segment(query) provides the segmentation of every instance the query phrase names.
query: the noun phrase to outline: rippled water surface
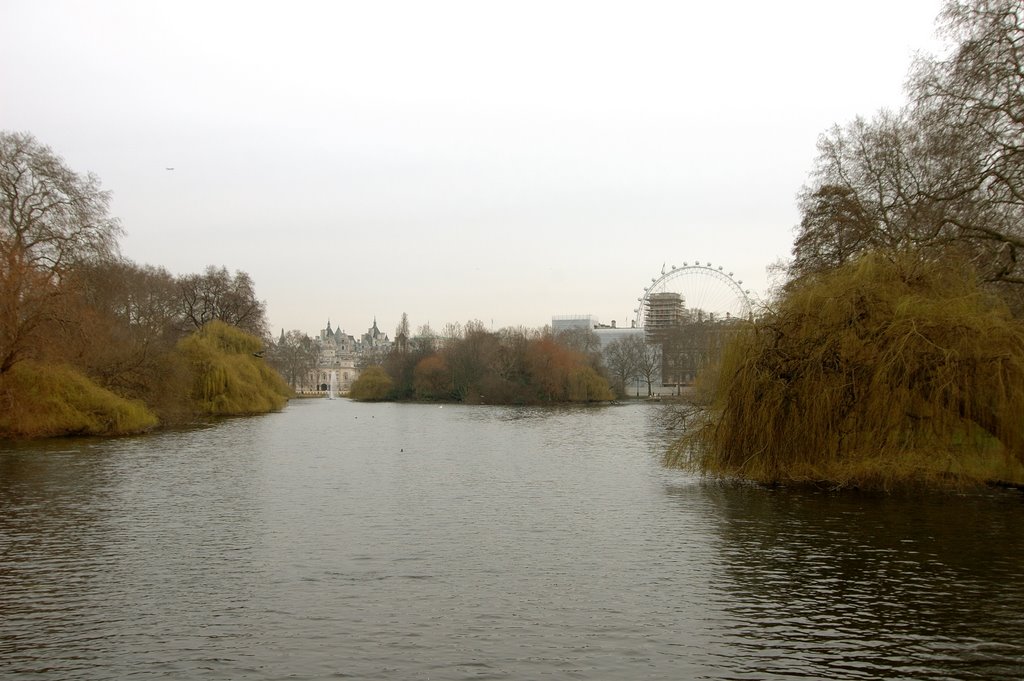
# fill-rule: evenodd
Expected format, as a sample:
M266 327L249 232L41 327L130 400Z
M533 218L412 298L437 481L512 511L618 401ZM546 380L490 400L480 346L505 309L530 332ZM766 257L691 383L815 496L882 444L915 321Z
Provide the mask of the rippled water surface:
M294 402L282 413L191 430L113 441L62 441L0 450L0 679L331 679L1024 679L1024 503L1019 493L907 498L785 491L705 483L657 464L664 439L652 405L556 410L353 403L320 400Z

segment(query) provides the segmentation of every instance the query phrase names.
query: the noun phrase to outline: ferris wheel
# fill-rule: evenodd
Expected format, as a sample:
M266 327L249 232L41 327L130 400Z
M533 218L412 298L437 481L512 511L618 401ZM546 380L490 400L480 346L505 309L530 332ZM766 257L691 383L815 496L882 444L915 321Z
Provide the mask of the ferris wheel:
M749 290L744 290L742 280L735 279L732 272L708 262L685 262L679 267L672 265L670 270L663 266L660 276L652 277L650 285L645 287L642 297L637 298L639 305L634 310L637 328L645 327L645 316L657 294L676 293L681 295L684 309L703 319L720 320L731 318L747 319L753 310Z

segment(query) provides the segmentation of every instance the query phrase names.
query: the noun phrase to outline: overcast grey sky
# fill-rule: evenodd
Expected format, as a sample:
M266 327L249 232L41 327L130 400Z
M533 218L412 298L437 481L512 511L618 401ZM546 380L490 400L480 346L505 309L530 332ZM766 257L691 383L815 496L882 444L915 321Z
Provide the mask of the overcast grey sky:
M3 0L0 4L0 129L30 131L79 171L94 171L114 196L112 212L124 222L123 254L137 262L161 265L179 275L215 264L252 274L274 329L319 330L327 320L357 335L376 318L389 334L405 311L413 326L479 319L487 324L541 326L557 314L590 313L605 321L628 322L644 287L663 266L701 259L734 271L758 297L768 289L767 265L788 255L798 217L794 198L812 168L817 137L831 125L903 103L903 84L915 50L935 50L934 22L941 0L662 2L216 2Z

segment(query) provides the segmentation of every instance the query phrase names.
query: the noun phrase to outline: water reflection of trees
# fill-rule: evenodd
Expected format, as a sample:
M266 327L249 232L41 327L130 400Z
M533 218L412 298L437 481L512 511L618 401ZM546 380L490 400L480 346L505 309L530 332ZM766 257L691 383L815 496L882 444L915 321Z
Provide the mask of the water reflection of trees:
M1017 495L987 494L959 497L882 497L708 484L701 488L721 541L717 596L724 618L723 663L740 673L772 678L806 676L821 678L898 678L919 677L1019 679L1024 671L1024 616L1020 607L1024 594L1018 571L1024 563L1024 506ZM668 492L693 497L693 487Z

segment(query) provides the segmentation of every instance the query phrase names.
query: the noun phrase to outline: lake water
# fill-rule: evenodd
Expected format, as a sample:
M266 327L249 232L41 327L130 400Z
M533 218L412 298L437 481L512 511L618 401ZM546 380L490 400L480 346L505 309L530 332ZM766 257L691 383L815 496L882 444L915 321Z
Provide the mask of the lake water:
M1024 499L1018 492L908 498L784 490L708 483L658 464L666 439L655 405L554 409L376 404L306 399L279 413L199 428L110 441L73 439L0 449L0 679L1022 679L1024 675Z

